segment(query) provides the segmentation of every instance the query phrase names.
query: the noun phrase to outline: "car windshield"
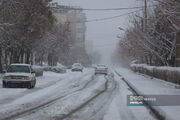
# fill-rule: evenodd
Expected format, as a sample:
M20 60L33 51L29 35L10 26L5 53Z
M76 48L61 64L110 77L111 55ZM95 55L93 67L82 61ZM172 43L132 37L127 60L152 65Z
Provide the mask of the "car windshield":
M26 73L30 73L30 70L28 66L16 65L12 65L8 68L7 72L19 72Z
M101 67L106 68L106 66L104 65L97 65L97 67Z
M81 65L77 63L77 64L72 65L74 66L81 66Z

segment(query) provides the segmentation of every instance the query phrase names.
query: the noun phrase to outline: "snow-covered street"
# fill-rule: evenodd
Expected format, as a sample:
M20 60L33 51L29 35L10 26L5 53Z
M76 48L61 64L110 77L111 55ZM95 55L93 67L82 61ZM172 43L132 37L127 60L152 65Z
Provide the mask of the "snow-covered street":
M123 82L121 77L112 70L107 76L101 75L94 75L94 70L90 68L85 69L83 73L79 72L73 72L69 71L64 74L55 73L51 72L45 72L43 77L37 77L37 86L33 89L4 88L0 87L0 120L63 120L61 119L68 120L130 120L134 119L141 120L154 120L157 118L152 114L151 114L150 110L145 107L131 107L127 106L127 95L131 95L133 94L129 87Z
M180 120L180 0L0 0L0 120Z

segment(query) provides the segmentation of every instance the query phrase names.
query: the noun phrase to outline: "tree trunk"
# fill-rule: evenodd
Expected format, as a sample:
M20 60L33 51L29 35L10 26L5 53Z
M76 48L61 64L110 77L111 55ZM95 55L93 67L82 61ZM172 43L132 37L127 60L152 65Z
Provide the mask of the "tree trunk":
M14 61L13 60L13 47L10 51L10 63L11 65Z
M21 49L21 50L20 54L21 58L20 62L23 63L24 61L23 62L24 54L24 49Z
M40 59L40 64L42 67L43 63L44 54L45 54L43 51L41 58Z
M6 49L5 51L5 60L6 70L8 67L8 53Z
M48 54L48 65L52 66L52 55L50 54Z
M30 52L30 64L33 65L34 63L33 58L34 60L33 52Z
M31 51L27 50L27 55L26 60L26 64L30 64L30 52Z
M0 72L2 72L2 48L0 46Z

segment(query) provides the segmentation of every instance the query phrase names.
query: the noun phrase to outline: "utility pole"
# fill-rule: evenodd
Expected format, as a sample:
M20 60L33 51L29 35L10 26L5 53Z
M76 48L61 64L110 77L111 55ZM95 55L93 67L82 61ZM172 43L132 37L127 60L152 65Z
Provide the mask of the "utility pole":
M177 31L176 38L176 48L175 53L176 51L175 63L176 67L180 67L180 30L178 33Z
M144 29L146 33L147 30L147 0L144 0L144 19L145 17L144 22Z
M142 27L143 31L145 31L146 33L147 29L147 16L148 18L147 11L147 0L143 0L143 7L144 7L143 10L144 8L143 13L143 17L141 21L142 21ZM142 1L142 0L136 0L138 1Z

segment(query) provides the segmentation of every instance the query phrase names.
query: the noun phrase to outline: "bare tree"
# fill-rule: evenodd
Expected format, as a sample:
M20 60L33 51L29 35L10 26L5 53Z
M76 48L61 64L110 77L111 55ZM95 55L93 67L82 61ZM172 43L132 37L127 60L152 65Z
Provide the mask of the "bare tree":
M18 0L0 0L0 35L1 37L0 42L1 54L3 54L4 54L5 58L2 58L2 55L1 55L1 59L5 59L4 61L7 62L6 58L9 56L10 60L11 63L16 62L22 62L23 57L25 52L26 56L26 63L30 63L30 56L32 52L33 44L41 38L46 32L47 31L51 30L55 20L50 9L48 5L50 1L51 0L30 0L26 1Z
M180 1L176 0L166 0L164 1L158 0L159 4L158 7L156 4L156 7L151 10L149 10L149 14L148 18L140 17L136 14L134 16L132 20L131 19L133 26L127 29L125 35L124 39L120 40L120 51L131 60L137 60L141 63L146 63L152 65L167 65L174 66L175 50L175 43L176 33L179 31L180 27L180 21L179 17L180 13ZM142 30L143 23L142 22L145 18L147 23L146 26L146 30Z

